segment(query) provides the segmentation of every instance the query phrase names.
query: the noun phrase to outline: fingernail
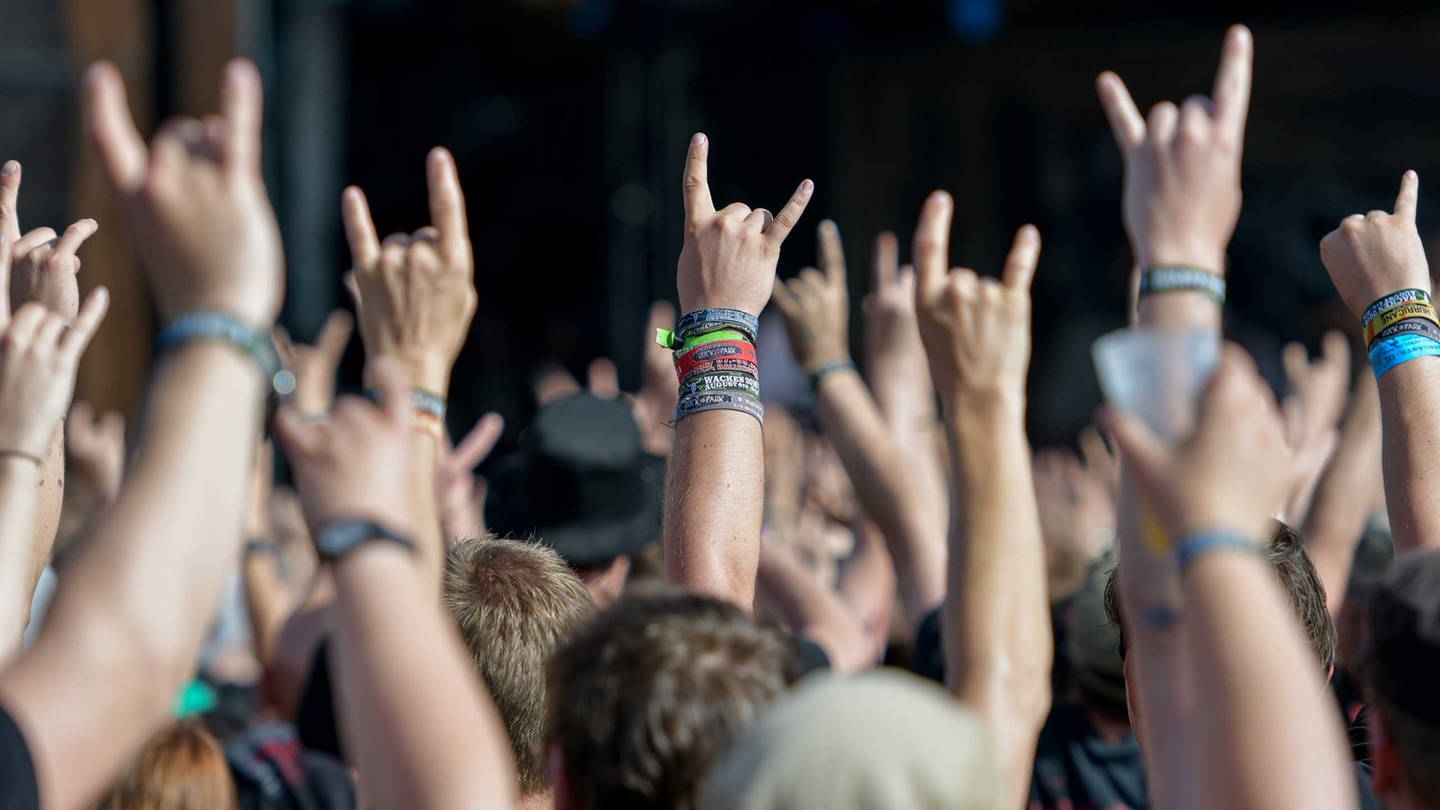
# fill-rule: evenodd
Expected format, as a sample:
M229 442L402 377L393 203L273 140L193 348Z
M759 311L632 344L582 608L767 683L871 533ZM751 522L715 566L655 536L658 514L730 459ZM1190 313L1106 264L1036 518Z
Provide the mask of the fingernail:
M697 132L692 138L692 145L697 146L704 144L706 140L705 134Z
M9 160L0 169L0 173L8 176L16 174L20 169L20 164L14 160Z
M801 188L802 193L809 193L814 190L814 185L812 181L808 179L802 181Z

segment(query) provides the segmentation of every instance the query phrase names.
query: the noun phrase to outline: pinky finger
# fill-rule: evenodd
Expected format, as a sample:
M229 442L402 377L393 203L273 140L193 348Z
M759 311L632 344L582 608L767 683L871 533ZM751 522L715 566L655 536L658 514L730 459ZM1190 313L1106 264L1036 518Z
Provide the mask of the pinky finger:
M89 344L107 312L110 300L108 290L104 287L98 287L86 299L77 316L74 326L60 338L59 350L63 357L70 362L77 362Z
M797 223L808 205L813 193L814 185L811 180L805 179L799 186L788 202L775 216L773 221L765 231L771 242L777 246L782 243Z

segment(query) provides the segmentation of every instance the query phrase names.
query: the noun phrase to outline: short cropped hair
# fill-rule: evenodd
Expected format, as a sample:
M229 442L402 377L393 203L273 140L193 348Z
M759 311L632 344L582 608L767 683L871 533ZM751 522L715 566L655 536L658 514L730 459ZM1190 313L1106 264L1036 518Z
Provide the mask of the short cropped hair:
M1303 540L1293 528L1280 521L1273 521L1273 534L1265 555L1287 595L1322 668L1327 670L1334 666L1337 658L1338 638L1334 623L1327 607L1325 588L1305 549ZM1105 610L1108 620L1120 629L1120 653L1124 657L1126 645L1118 587L1118 565L1111 573L1105 589Z
M464 541L453 548L448 556L444 583L445 601L471 654L476 671L484 680L509 736L517 764L522 795L540 794L550 787L544 752L545 672L551 654L577 623L593 612L592 600L580 579L551 548L530 542L484 538Z
M151 739L110 792L95 805L100 810L182 810L201 807L227 810L238 807L237 794L223 750L216 740L197 720L175 722Z
M781 632L759 625L733 605L709 597L665 588L643 587L627 595L578 630L551 658L547 739L563 752L565 773L575 805L586 810L613 807L689 810L695 806L698 788L711 767L762 711L800 677L797 648Z

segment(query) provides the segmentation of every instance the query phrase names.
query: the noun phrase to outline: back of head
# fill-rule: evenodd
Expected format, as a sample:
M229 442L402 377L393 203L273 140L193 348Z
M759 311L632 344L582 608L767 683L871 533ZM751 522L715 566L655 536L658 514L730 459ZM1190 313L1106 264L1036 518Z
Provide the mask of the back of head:
M96 806L102 810L187 810L194 808L214 808L224 810L237 807L236 792L223 751L217 741L196 720L176 723L153 738L110 792Z
M1440 682L1440 551L1432 550L1397 556L1389 574L1376 586L1368 601L1368 636L1360 654L1359 671L1370 710L1380 715L1386 738L1396 748L1406 783L1420 807L1440 808L1440 692L1435 685Z
M764 715L715 767L704 785L700 805L705 810L800 810L819 807L837 810L879 808L988 810L1005 806L1005 800L987 734L977 718L934 684L894 670L877 670L857 677L813 676Z
M1327 607L1325 588L1305 549L1303 540L1295 530L1283 522L1273 521L1274 533L1266 550L1266 556L1289 599L1322 669L1332 668L1336 662L1338 643L1334 622ZM1121 606L1119 602L1118 565L1110 575L1104 594L1104 610L1110 622L1120 630L1122 655L1124 642Z
M477 672L483 677L509 735L516 759L522 793L528 795L545 791L549 786L544 757L545 671L550 655L576 624L594 610L585 586L552 549L535 544L509 540L475 539L458 544L448 555L444 599L471 653Z
M548 741L562 752L569 801L580 808L692 808L698 786L713 763L798 676L798 657L792 642L776 631L759 626L733 605L704 596L667 589L642 589L626 596L573 634L552 659L550 671Z

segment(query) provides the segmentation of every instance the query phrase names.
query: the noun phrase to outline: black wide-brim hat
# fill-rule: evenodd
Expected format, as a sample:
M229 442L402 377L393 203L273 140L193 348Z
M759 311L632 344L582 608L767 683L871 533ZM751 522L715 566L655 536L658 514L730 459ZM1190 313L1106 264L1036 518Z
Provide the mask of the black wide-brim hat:
M495 535L536 540L552 547L572 566L590 567L642 550L661 536L665 459L644 452L635 419L624 402L581 393L551 403L541 409L522 440L522 450L503 460L488 478L489 488L485 509L487 526Z

